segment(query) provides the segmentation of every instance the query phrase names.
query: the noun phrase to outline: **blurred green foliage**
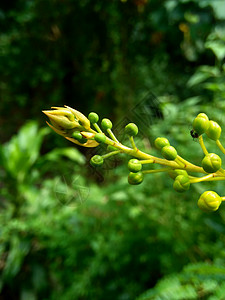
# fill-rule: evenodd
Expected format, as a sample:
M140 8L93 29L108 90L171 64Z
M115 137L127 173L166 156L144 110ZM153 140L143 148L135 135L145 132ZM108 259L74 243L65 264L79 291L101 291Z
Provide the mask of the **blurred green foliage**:
M15 132L16 125L21 126L25 118L38 118L40 110L55 105L67 104L86 113L94 109L104 115L110 115L115 119L121 118L123 110L133 106L147 91L151 91L157 95L175 95L182 99L189 97L193 91L184 88L184 86L197 67L207 61L211 66L214 62L214 57L208 48L215 47L220 48L221 42L216 41L212 34L216 26L224 26L224 6L222 0L185 0L179 1L169 0L131 0L123 1L119 0L107 1L95 0L76 1L70 0L43 1L17 0L0 4L0 24L1 28L0 43L0 90L1 94L0 109L5 117L1 119L1 129L6 123L10 134ZM7 140L4 130L0 129L1 137ZM7 122L8 118L13 115L14 119L13 124ZM208 36L208 47L203 47Z
M141 138L138 142L139 147L153 154L158 153L152 145L156 136L166 136L182 156L198 164L203 155L199 146L190 135L192 119L199 113L203 111L225 128L224 108L225 6L222 0L186 0L148 1L142 0L84 1L42 1L18 0L0 3L0 96L0 138L0 299L15 300L60 299L64 300L85 299L131 300L136 299L193 299L222 300L224 295L225 231L225 216L223 204L219 212L209 215L202 213L197 207L197 199L207 186L224 196L224 185L220 182L193 185L190 191L182 195L173 191L171 181L161 173L146 177L141 186L129 186L127 182L128 171L124 164L125 158L107 165L104 173L96 172L86 164L85 156L77 149L68 145L61 137L56 137L46 128L40 128L39 123L43 121L40 111L53 106L68 104L85 113L95 110L101 115L118 121L124 118L127 112L138 104L148 90L158 96L157 108L162 119L150 119L151 127L141 127ZM211 141L206 141L206 146L213 151L217 151Z

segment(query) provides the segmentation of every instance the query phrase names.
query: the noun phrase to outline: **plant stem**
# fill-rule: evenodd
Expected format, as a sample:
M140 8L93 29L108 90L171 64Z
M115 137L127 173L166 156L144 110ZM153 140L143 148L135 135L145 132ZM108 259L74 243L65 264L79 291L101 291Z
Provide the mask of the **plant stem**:
M216 140L216 143L219 148L222 152L224 155L225 153L225 148L224 148L219 140Z
M112 129L107 129L107 132L111 138L111 139L117 143L119 143L119 142L111 130Z
M204 154L207 155L208 153L208 152L205 146L202 135L200 135L198 139L199 139L199 142Z
M161 169L149 170L145 170L141 172L144 174L159 173L160 172L167 172L173 170L170 168L163 168Z
M137 148L135 144L133 136L130 136L129 138L131 143L134 150L137 150Z

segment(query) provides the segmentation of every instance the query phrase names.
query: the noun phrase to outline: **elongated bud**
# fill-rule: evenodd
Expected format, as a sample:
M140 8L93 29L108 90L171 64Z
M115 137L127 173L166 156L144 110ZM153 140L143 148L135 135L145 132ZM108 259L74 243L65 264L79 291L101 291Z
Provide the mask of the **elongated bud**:
M132 185L136 185L141 184L144 178L144 176L142 172L136 172L138 173L130 172L128 176L128 183Z
M203 113L201 113L194 119L193 124L193 128L195 132L197 132L198 135L203 135L201 134L205 133L209 126L209 120L207 115Z
M142 165L140 161L136 159L130 159L128 163L128 169L132 172L136 173L140 171L141 171L142 167Z
M200 209L206 212L211 212L216 211L219 207L222 201L221 197L215 192L213 191L205 191L200 197L198 201L198 205Z
M173 186L174 189L178 192L183 192L189 189L190 187L190 181L188 176L182 175L178 175L175 179Z
M47 115L51 123L51 124L47 122L48 126L54 130L58 134L63 136L70 141L78 145L85 147L95 147L99 145L95 140L93 140L94 136L96 132L90 128L90 122L83 114L76 110L67 106L63 107L52 107L53 110L47 110L42 112Z
M177 153L176 149L172 146L164 146L161 151L162 154L164 158L166 158L168 160L172 160L176 159L177 155Z
M221 128L217 122L210 120L209 122L209 126L206 132L207 135L210 139L214 140L218 140L220 138L221 132Z
M89 129L90 131L90 120L89 122L88 118L78 111L65 105L65 107L71 111L74 115L80 125L83 126L84 129L88 131Z
M213 173L219 170L221 167L222 162L220 157L214 153L209 153L203 158L202 162L202 166L204 170L208 173Z
M65 108L63 107L52 107L56 109L52 110L47 110L42 112L47 115L51 123L50 127L54 130L59 134L66 136L70 133L74 131L86 131L90 130L90 122L84 115L77 111L67 106Z
M165 146L170 146L170 144L167 138L162 137L158 137L157 139L156 137L155 144L156 148L160 150Z

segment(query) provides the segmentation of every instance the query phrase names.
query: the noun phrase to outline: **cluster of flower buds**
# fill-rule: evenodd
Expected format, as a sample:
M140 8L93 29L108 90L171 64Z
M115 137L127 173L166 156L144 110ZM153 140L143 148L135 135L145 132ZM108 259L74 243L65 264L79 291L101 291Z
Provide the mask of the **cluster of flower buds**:
M225 149L219 139L221 135L221 128L217 122L208 119L208 117L204 112L197 115L193 122L193 128L191 132L192 137L197 138L204 154L202 161L200 166L195 165L178 155L177 151L165 137L158 137L155 141L155 147L160 151L162 158L143 152L136 146L134 138L138 133L138 128L136 124L130 123L125 126L124 132L128 137L130 141L130 146L124 145L117 139L112 130L113 126L112 122L106 118L102 119L98 126L99 117L95 112L91 112L88 116L88 118L78 111L67 106L63 107L53 107L53 110L42 111L48 116L51 124L47 123L53 130L75 144L86 147L95 147L101 144L107 144L107 150L105 155L95 155L91 158L90 163L93 167L101 167L109 156L125 153L132 157L128 163L128 168L130 172L128 176L128 183L132 185L137 185L142 183L146 175L161 172L165 172L173 179L173 189L180 193L187 191L192 184L205 181L225 180L225 171L222 167L222 161L219 155L207 152L203 139L204 134L215 142L219 149L225 154ZM218 209L225 197L221 197L216 193L212 191L206 191L200 197L198 201L199 208L207 212L214 211ZM192 173L202 173L204 176L198 177L190 175ZM163 168L153 168L157 164L163 166Z

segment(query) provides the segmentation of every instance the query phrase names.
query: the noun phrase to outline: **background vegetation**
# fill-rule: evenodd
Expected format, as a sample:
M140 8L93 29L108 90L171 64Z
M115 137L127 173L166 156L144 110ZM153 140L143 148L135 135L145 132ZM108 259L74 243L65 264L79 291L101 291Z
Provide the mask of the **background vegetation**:
M99 149L89 150L75 147L46 128L41 110L66 104L86 113L97 111L101 117L108 117L113 120L115 129L120 137L123 125L128 121L135 121L140 129L139 147L156 155L153 141L158 136L166 136L184 157L198 164L202 156L199 145L190 136L191 122L198 112L205 112L225 128L224 108L225 86L225 0L160 0L118 0L106 1L14 0L1 3L0 12L0 98L0 141L0 299L44 300L105 299L131 300L156 299L224 299L225 255L225 209L210 215L202 213L196 205L199 194L208 188L216 190L219 194L224 195L224 186L220 183L194 185L191 190L181 195L172 190L172 181L162 174L146 177L141 186L128 186L127 179L126 157L110 161L102 171L96 171L89 166L88 159ZM213 144L209 142L207 146L213 150Z

